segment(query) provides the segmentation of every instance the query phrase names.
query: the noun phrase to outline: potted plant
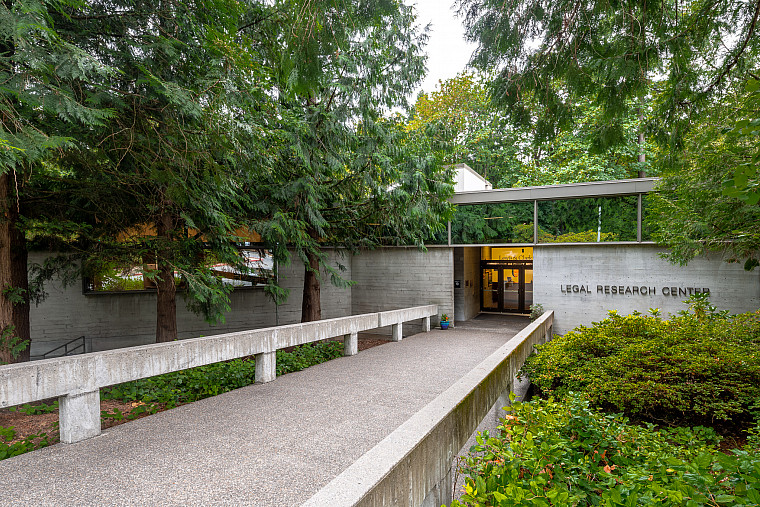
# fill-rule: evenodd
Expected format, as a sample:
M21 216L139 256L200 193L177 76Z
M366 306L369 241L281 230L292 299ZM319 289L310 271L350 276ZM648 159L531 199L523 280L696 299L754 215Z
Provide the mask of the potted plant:
M442 314L440 322L441 325L441 329L444 330L448 329L449 325L449 318L447 314Z

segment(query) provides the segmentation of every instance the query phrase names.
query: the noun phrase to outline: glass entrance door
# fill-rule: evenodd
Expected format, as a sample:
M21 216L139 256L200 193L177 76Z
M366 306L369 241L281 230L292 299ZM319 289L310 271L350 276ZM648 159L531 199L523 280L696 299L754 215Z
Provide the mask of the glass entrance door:
M483 311L492 311L496 312L500 311L500 300L499 293L501 269L482 269L483 278L482 281L481 307Z
M482 276L481 303L481 311L508 313L529 313L533 298L533 277L532 262L514 263L509 263L489 261L481 261Z
M522 269L518 268L501 268L504 282L503 283L503 302L501 311L510 312L520 312L520 302L521 292L520 288L523 283Z

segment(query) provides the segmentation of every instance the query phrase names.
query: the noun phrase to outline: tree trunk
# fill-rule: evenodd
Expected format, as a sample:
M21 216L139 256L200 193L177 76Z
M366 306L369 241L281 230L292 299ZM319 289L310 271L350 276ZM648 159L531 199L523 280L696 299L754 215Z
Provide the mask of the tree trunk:
M302 305L302 318L301 322L307 322L321 320L320 282L319 275L319 258L314 254L308 252L307 257L309 265L305 267L304 283Z
M169 261L171 249L167 246L160 251L157 262L158 273L159 279L156 280L157 294L157 311L156 342L159 343L177 340L176 295L176 288L173 268ZM173 228L173 221L171 215L164 213L157 222L157 234L160 239L168 242L171 238L171 232Z
M28 254L24 233L17 228L19 213L13 173L0 174L0 202L3 216L0 220L0 289L0 330L2 334L0 341L0 362L20 362L29 360L30 344L29 293L27 264ZM27 344L15 358L12 354L9 345L27 341Z
M642 107L640 104L639 109L639 121L638 144L638 148L639 152L638 157L638 162L643 165L646 161L645 148L645 135L643 130L644 117ZM639 168L638 175L639 178L643 178L647 176L646 170L640 169ZM643 102L643 98L641 101Z

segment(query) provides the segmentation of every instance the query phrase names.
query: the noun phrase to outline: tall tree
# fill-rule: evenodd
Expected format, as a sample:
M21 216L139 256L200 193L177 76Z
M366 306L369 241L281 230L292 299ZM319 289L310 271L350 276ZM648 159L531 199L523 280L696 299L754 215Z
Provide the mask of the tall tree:
M218 261L239 265L243 262L236 247L247 196L246 187L254 179L249 172L258 165L253 161L262 140L256 134L270 97L260 85L262 75L249 32L257 13L254 5L235 0L141 1L114 1L80 3L59 20L59 27L101 63L118 69L105 93L93 93L88 99L107 105L116 114L103 130L81 132L80 150L70 153L61 162L88 172L87 185L73 190L81 209L93 218L88 253L90 262L140 263L157 288L157 343L177 339L176 302L178 281L187 288L188 305L214 323L228 307L231 287L212 274L211 264Z
M57 31L53 19L62 15L77 2L61 1L23 1L5 0L0 5L0 134L0 205L2 212L0 229L0 362L29 359L30 334L29 317L29 285L27 267L27 246L23 220L27 206L26 189L32 177L66 177L63 173L51 174L51 167L43 167L43 162L56 152L70 144L71 129L76 126L91 128L98 127L110 113L96 104L87 104L80 93L81 87L105 75L112 75L108 67L97 61ZM51 231L40 230L41 235Z
M462 73L457 76L440 83L440 89L419 96L412 110L409 128L417 130L437 122L441 123L442 131L446 133L449 148L444 155L444 161L449 164L466 163L498 188L513 186L522 173L522 162L519 155L522 149L529 144L530 136L527 131L513 127L502 112L491 103L486 83L479 77L469 73Z
M636 113L642 119L638 136L643 152L645 128L655 132L673 146L678 146L688 126L689 114L722 88L726 81L745 70L755 56L756 36L760 2L737 0L718 2L707 0L650 2L634 0L624 2L594 1L583 3L567 0L459 0L460 12L464 17L471 38L480 44L472 60L477 66L498 75L493 85L495 98L506 107L514 121L535 122L539 140L554 137L557 127L571 122L573 102L588 96L602 107L606 125L595 136L599 148L622 142L625 133L620 120ZM656 123L645 125L646 107L654 108ZM538 118L531 116L529 103L539 104L542 113ZM642 157L641 170L647 169Z
M760 208L757 197L757 163L760 158L760 143L754 129L760 124L757 118L760 107L757 80L751 79L747 88L737 86L711 108L700 124L694 127L687 138L677 166L665 174L656 193L649 197L653 202L650 217L654 227L653 237L659 242L669 247L668 259L683 266L696 256L720 253L728 262L741 262L748 271L760 265Z
M262 175L255 190L255 214L269 219L254 225L282 263L287 260L289 246L305 267L302 312L302 322L321 319L320 289L323 270L327 270L333 283L344 283L339 270L329 265L321 247L325 245L344 247L350 251L387 242L411 241L420 244L430 230L440 226L438 217L448 209L445 199L450 191L450 178L434 155L417 152L420 140L407 135L397 120L383 120L383 113L406 104L406 98L424 73L424 57L420 54L423 37L415 28L413 11L399 0L321 0L305 3L282 0L274 2L273 15L266 20L268 32L285 34L268 42L268 65L275 69L277 94L280 103L279 124L283 135L279 139L280 154L276 170Z

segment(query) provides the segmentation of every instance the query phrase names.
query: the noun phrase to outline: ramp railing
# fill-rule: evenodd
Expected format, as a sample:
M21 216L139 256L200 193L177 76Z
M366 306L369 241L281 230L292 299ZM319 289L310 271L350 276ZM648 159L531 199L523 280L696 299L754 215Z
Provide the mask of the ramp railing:
M538 318L477 366L459 381L418 412L369 451L305 503L303 507L396 506L433 506L448 505L452 498L452 479L451 470L454 458L496 402L503 406L507 405L515 374L536 345L551 340L554 314L550 311Z
M422 318L424 330L430 330L430 316L437 315L438 310L436 304L417 307L238 332L114 350L0 366L0 408L58 397L60 437L62 442L72 443L96 436L101 433L100 404L100 388L139 379L248 356L255 356L255 379L257 383L271 382L276 376L276 350L322 340L342 337L344 342L344 355L358 354L358 333L392 324L392 340L400 341L402 323Z

